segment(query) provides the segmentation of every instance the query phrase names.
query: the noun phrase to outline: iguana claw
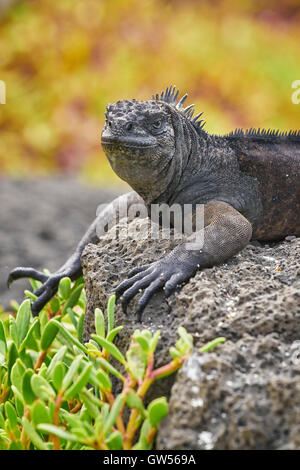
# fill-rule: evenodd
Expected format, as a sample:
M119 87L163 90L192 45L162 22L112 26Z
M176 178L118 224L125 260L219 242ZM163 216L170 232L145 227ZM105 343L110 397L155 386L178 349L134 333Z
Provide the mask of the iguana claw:
M16 267L18 268L13 269L10 273L7 280L7 287L10 288L10 285L16 280L23 278L32 278L37 280L41 282L45 282L48 278L49 276L43 273L32 268Z
M178 285L188 280L194 274L194 270L187 266L177 263L172 263L166 258L150 264L133 270L136 274L119 284L116 290L117 299L121 298L121 303L123 311L126 315L128 303L140 291L145 289L141 297L138 302L137 311L139 321L141 320L142 314L147 304L154 293L164 287L166 297L172 294Z

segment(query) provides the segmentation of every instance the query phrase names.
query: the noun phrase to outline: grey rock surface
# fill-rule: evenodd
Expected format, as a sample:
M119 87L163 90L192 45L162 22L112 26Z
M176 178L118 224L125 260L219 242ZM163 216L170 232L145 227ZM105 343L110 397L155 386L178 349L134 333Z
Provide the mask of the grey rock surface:
M179 373L171 391L175 376L157 382L148 396L149 400L162 395L171 396L169 416L162 423L156 446L161 449L256 449L299 448L300 444L300 260L300 238L269 245L251 243L240 253L225 264L198 272L178 293L167 301L161 291L152 298L143 315L142 325L137 322L135 311L137 298L131 303L126 317L118 304L116 310L116 325L123 324L124 328L117 338L116 344L123 352L128 347L132 330L143 327L153 331L160 329L162 334L156 356L156 367L169 361L168 349L177 340L177 327L182 324L193 337L196 348L219 336L225 336L228 341L211 352L200 355L196 351ZM86 341L92 331L94 308L99 307L105 309L108 298L133 267L155 261L175 246L176 241L147 239L135 240L126 231L125 218L118 227L122 236L114 239L110 232L96 245L91 244L86 247L82 260L88 301L85 328ZM142 230L146 222L134 221L129 225L133 231Z
M255 338L247 336L233 343L229 341L215 352L203 354L194 353L179 372L172 390L169 415L163 422L159 430L157 441L157 449L201 449L205 450L218 449L226 450L251 449L300 449L300 409L299 364L294 363L293 354L295 350L288 344L281 344L277 334Z
M127 278L128 271L136 266L148 263L162 257L166 251L175 246L175 241L165 239L160 241L149 238L136 240L136 235L132 236L127 229L127 219L123 219L116 229L120 237L115 237L112 231L108 232L98 245L89 244L85 249L82 256L82 262L87 298L87 310L85 318L84 339L88 341L90 334L94 332L94 311L97 306L105 311L108 299L114 292L115 287L123 280ZM133 300L129 305L126 317L117 303L115 314L115 325L123 325L124 329L116 336L115 344L124 352L128 349L132 332L136 329L147 328L151 331L161 330L162 336L157 349L156 364L157 368L170 361L170 357L168 351L169 347L173 345L177 336L177 330L176 325L180 326L181 320L175 315L171 314L171 307L164 297L163 293L157 293L150 301L143 314L142 323L138 323L135 311L137 299ZM156 382L147 393L148 401L158 396L165 395L169 396L171 386L175 380L173 375L165 380ZM147 225L147 221L133 221L129 226L134 234L142 233ZM165 333L166 328L170 328L169 334Z
M53 272L60 267L71 253L86 230L95 217L97 207L100 203L109 202L121 193L116 189L101 189L88 187L79 182L75 178L55 177L30 180L17 180L5 178L0 178L0 305L8 307L11 299L22 301L24 289L28 288L29 284L26 280L15 282L8 291L6 281L9 271L17 266L29 266L38 269L46 268Z

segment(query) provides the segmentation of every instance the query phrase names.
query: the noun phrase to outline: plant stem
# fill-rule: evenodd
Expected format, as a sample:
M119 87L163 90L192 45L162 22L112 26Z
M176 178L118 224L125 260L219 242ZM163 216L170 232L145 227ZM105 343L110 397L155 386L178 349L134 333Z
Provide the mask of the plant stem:
M61 405L62 404L64 400L63 395L63 390L60 390L55 400L55 406L54 413L53 424L56 426L58 426L59 422L59 413ZM60 444L60 440L57 436L53 435L52 434L51 439L53 443L54 450L59 450L61 449Z
M24 449L26 449L26 435L24 427L23 426L21 433L20 439L22 446L23 444ZM24 408L24 414L23 416L27 419L29 419L30 415L29 409L25 407Z
M173 360L169 363L153 371L154 359L153 355L149 357L148 364L145 374L145 376L137 391L138 396L142 399L145 397L147 391L153 382L157 379L164 375L168 375L178 370L189 356L190 352L183 357ZM132 447L132 442L136 432L140 424L138 418L140 413L137 409L133 409L131 412L126 431L124 438L124 449L129 451ZM152 430L149 439L152 439L152 433L154 438L156 430Z
M153 441L157 432L157 427L151 427L151 428L148 433L146 439L148 444L151 444Z
M165 375L168 375L174 372L179 369L189 356L190 352L188 354L180 358L172 360L171 362L157 369L152 372L151 377L154 380L161 377Z
M47 354L47 351L40 351L37 361L34 367L34 372L37 373L37 371L41 366L46 358Z
M78 410L80 410L82 406L82 403L78 402L70 411L71 414L75 414Z
M134 408L131 412L123 442L124 450L130 450L132 447L132 442L136 432L140 424L140 420L138 419L140 412L138 409ZM148 357L148 364L145 372L145 376L143 380L139 386L137 391L137 395L142 399L144 398L146 393L148 389L155 379L151 378L154 362L154 354L150 353Z
M8 395L10 391L10 387L7 386L8 380L8 375L6 374L4 382L2 391L0 395L0 404L6 401Z

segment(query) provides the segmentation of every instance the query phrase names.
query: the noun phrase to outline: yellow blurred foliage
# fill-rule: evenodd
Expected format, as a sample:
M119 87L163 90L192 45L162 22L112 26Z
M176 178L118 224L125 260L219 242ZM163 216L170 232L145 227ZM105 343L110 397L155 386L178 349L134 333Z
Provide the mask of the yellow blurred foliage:
M170 84L176 84L182 93L189 92L189 102L205 113L207 131L215 133L225 133L237 127L268 127L286 130L300 128L299 115L300 107L291 102L292 82L300 78L299 50L300 46L300 5L298 0L237 1L233 0L195 1L139 0L30 0L17 2L3 13L0 22L0 80L5 81L7 90L6 105L0 104L0 173L21 176L59 172L76 172L91 180L110 184L117 181L105 158L100 145L100 135L107 103L126 98L147 99Z

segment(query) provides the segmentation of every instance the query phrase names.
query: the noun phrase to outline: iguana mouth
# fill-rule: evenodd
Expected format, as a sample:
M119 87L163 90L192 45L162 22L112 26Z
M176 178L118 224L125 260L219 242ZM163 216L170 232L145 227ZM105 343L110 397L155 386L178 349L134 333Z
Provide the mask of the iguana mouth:
M154 147L158 144L156 142L149 138L135 139L137 138L126 136L127 137L121 136L104 136L102 135L101 141L102 145L106 146L110 146L112 145L125 147L130 148L149 148Z

